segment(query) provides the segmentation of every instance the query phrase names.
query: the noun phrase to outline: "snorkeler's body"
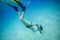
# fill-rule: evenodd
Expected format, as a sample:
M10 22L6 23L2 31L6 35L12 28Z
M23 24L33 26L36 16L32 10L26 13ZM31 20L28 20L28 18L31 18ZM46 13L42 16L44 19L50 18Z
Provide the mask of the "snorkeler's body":
M27 25L25 26L35 32L38 31L41 33L42 33L43 29L42 25L34 24L33 24L25 19L24 18L24 10L20 16L20 12L18 10L17 14L18 13L20 19L24 25Z
M32 31L39 31L41 34L43 29L41 25L38 25L38 24L33 24L25 19L24 19L24 11L25 11L25 6L22 5L22 3L19 2L18 0L16 1L16 0L14 0L15 2L22 7L22 14L19 11L16 6L9 4L7 0L4 1L7 3L10 7L14 8L18 14L19 17L23 24L25 24L27 28L31 29ZM23 6L23 7L22 6Z

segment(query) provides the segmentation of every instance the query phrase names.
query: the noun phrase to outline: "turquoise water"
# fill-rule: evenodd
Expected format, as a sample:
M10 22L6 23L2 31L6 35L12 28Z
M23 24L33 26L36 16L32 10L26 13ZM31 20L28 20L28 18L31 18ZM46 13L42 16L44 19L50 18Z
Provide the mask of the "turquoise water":
M21 0L22 3L26 6L26 10L24 16L25 14L25 19L26 19L35 24L37 23L42 25L43 27L43 33L41 34L38 32L32 32L30 29L26 28L26 27L20 20L15 10L8 6L4 1L5 0L0 0L0 25L1 23L0 30L0 40L60 40L60 3L59 2L60 0ZM21 9L19 7L18 5L18 7L21 12ZM17 6L17 5L16 4L16 6Z

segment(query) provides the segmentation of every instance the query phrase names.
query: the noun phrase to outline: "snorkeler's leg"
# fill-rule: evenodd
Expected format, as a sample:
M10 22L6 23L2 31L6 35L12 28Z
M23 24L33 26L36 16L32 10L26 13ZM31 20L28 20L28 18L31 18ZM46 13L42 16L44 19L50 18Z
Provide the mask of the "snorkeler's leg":
M24 18L24 11L22 11L21 17Z
M21 15L19 11L17 12L19 17L23 24L27 26L31 26L33 24L25 19L24 18L24 12L23 10Z
M7 1L9 0L4 0L6 4L13 8L17 11L18 11L17 7L13 5L12 5Z
M26 7L20 2L22 1L16 0L12 0L12 2L14 2L18 4L22 9L22 11L26 11L25 10Z
M22 22L24 22L22 23L28 27L32 25L32 23L25 19L21 19Z
M20 13L20 11L17 11L17 13L20 19L24 19L24 12Z

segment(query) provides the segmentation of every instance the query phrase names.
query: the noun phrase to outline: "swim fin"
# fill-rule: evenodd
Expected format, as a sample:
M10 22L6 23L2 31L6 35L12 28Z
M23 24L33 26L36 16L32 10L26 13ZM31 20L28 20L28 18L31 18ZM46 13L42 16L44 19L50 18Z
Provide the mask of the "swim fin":
M12 2L14 2L18 4L22 9L22 11L26 11L25 10L26 7L20 2L22 1L16 0L12 0Z
M17 11L18 11L18 8L16 6L12 5L6 0L4 0L6 4L13 8Z

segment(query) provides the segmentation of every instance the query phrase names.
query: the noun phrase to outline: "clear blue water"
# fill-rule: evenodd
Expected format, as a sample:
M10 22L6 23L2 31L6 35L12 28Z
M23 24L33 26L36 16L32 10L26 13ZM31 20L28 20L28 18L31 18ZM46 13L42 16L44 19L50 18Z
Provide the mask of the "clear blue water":
M5 0L0 0L0 40L60 40L60 1L59 3L60 0L21 0L21 1L26 7L25 15L25 19L26 19L35 24L37 23L42 25L43 27L43 33L41 34L38 32L32 32L30 29L26 28L26 27L20 20L15 10L8 6L4 1ZM21 10L20 7L19 10Z

